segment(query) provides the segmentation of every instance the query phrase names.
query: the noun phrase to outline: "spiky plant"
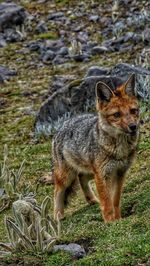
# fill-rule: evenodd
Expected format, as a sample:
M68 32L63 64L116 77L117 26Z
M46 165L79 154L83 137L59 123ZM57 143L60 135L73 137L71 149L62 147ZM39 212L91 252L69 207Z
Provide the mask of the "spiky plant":
M0 168L0 212L1 212L10 206L10 203L18 197L19 195L18 185L21 178L25 161L23 160L19 168L16 172L13 170L9 169L8 164L8 148L6 144L4 147L4 157L3 162Z
M12 207L13 211L14 217L13 219L9 217L5 218L5 225L10 243L8 244L0 243L0 246L10 251L30 251L34 253L39 253L50 252L55 244L56 240L60 238L60 224L59 215L57 218L57 222L54 222L51 217L49 212L51 203L51 199L48 197L46 197L39 208L36 201L29 197L14 202Z

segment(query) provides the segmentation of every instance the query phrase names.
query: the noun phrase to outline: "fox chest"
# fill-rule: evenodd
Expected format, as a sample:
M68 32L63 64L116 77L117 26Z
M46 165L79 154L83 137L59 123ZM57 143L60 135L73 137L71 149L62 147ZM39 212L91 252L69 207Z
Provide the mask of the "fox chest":
M121 160L110 159L106 159L104 163L101 164L100 168L101 174L102 172L103 177L107 178L116 177L118 176L119 177L124 175L130 166L132 161L132 160L127 159Z
M125 173L130 166L133 160L136 148L136 145L133 145L122 139L122 141L121 141L115 145L109 146L107 151L105 152L104 150L101 154L102 155L101 158L102 160L100 164L101 164L101 168L103 172L106 176L111 175L117 175L120 173ZM107 156L106 153L107 152Z

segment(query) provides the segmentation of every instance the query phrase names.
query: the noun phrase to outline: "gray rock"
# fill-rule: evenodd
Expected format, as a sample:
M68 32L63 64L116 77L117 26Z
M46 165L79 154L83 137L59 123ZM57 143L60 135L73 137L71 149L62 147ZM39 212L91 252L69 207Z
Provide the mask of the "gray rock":
M3 188L0 188L0 197L2 197L4 195L5 191Z
M54 51L48 50L44 53L43 54L41 57L43 62L46 63L53 60L55 58L56 54L57 53L52 52Z
M98 81L102 81L109 85L113 89L122 84L124 80L117 77L109 76L92 76L90 77L85 77L84 79L71 82L69 85L62 88L52 94L42 105L37 115L35 122L35 134L43 134L48 135L53 134L55 130L56 130L60 127L64 120L75 115L80 114L84 112L89 112L95 108L95 86Z
M14 70L11 70L6 67L2 66L0 66L0 81L1 83L5 81L6 80L10 80L8 79L12 76L14 76L18 73Z
M133 44L129 45L128 43L121 45L119 49L120 54L121 53L124 53L132 51L133 48Z
M98 15L90 15L89 20L89 21L94 22L98 22L100 18Z
M121 64L117 64L111 71L111 74L114 75L122 76L126 76L132 73L138 74L141 75L150 75L150 70L147 69L142 67L132 65L125 63L119 63Z
M150 70L141 67L128 64L124 63L120 63L111 69L105 69L98 67L93 66L89 69L87 74L84 79L75 81L53 93L48 99L41 107L37 115L35 123L35 130L37 134L43 133L48 135L51 134L60 127L64 120L75 115L80 114L84 112L89 112L95 108L95 86L98 81L104 82L113 89L119 86L126 81L130 74L134 73L137 74L137 92L140 97L148 99L150 97L149 90L149 82ZM102 77L102 73L106 73ZM107 74L111 76L105 76Z
M55 75L53 78L53 83L51 89L50 87L50 91L54 91L53 92L59 89L64 87L65 85L69 83L75 79L75 75L70 75L64 74L66 75Z
M62 12L55 12L57 13L53 13L48 16L48 20L55 20L62 19L64 17L64 13Z
M4 34L0 34L0 48L5 47L7 44L4 38Z
M91 54L91 49L99 44L96 42L87 42L87 43L82 45L82 52L85 52Z
M87 54L83 53L85 54L77 54L71 57L77 62L84 62L87 61L85 62L89 61L90 56L91 55Z
M55 245L53 249L55 251L61 250L71 253L71 255L77 258L81 258L85 256L86 254L85 249L79 245L74 243L70 243L70 244Z
M20 31L16 31L15 29L11 28L7 28L6 30L5 28L4 35L7 42L15 42L22 41L24 40L24 36L23 35Z
M69 49L66 47L61 47L59 51L58 50L58 55L60 55L64 56L69 54Z
M58 52L63 46L64 48L64 43L60 40L53 40L55 41L51 40L46 40L44 45L42 49L46 50L50 50L49 49L55 52Z
M48 29L44 21L40 21L37 26L35 30L36 30L37 33L44 33L48 31Z
M106 47L111 51L119 51L121 47L121 46L124 42L124 36L121 36L123 37L109 39L102 43L102 45Z
M124 77L128 78L127 77L133 73L137 74L136 75L136 85L137 95L141 98L146 102L149 102L150 98L150 70L146 69L147 68L132 65L125 63L119 63L121 64L117 64L111 71L111 74L117 76Z
M96 46L91 49L91 54L93 55L97 55L102 54L109 51L108 48L107 48L104 46Z
M138 44L139 42L143 41L143 39L142 34L134 34L132 38L132 39L134 43L134 44Z
M27 13L24 8L12 2L6 3L4 2L0 4L0 31L2 31L7 28L12 28L14 26L19 25L21 26L24 22L27 16Z
M43 45L41 41L32 41L34 42L30 42L27 46L28 47L30 51L38 51L43 49Z
M136 34L134 33L129 31L129 32L126 33L124 37L124 42L128 42L128 41L132 40L133 36Z
M87 43L89 39L88 33L85 31L79 31L77 35L77 41L81 42L82 43Z
M144 48L141 53L140 58L142 65L149 60L147 59L150 58L150 47L146 47L148 48Z
M93 66L89 68L87 74L86 75L87 77L94 76L109 75L110 71L110 69L109 68L105 68L97 66Z
M65 63L68 59L69 58L63 57L61 56L63 55L55 55L57 56L53 59L52 63L55 65L61 64Z

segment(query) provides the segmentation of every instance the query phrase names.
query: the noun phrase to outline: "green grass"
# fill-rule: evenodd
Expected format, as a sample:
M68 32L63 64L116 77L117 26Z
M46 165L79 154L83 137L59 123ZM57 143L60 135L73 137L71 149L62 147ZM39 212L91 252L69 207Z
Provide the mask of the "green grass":
M122 197L122 215L123 219L118 222L107 224L103 222L100 210L98 205L88 206L84 199L82 192L79 190L76 196L66 210L66 216L62 223L62 235L59 243L77 243L83 246L87 253L85 257L78 260L69 254L62 251L47 255L23 254L14 254L4 261L8 264L14 264L23 263L26 265L50 266L55 265L63 266L67 265L71 266L125 266L146 266L150 265L150 247L149 243L150 227L149 219L150 215L150 201L149 196L150 174L150 133L149 112L148 105L142 103L142 118L146 122L141 127L141 136L138 148L137 157L127 176L124 191ZM18 75L5 84L1 86L1 97L6 100L6 105L0 111L0 137L1 141L0 152L0 160L3 160L3 146L7 143L9 152L8 162L11 168L15 170L19 167L20 163L25 159L25 169L21 181L21 187L25 183L30 185L31 189L35 189L38 179L42 176L48 173L51 169L51 138L46 139L42 138L35 144L33 135L34 131L34 122L35 118L33 114L29 115L25 112L26 107L30 107L36 112L43 101L42 97L46 94L54 75L62 75L66 74L76 75L77 79L83 78L85 72L90 65L98 65L108 67L112 66L121 61L130 63L134 63L135 54L127 54L111 53L108 55L93 58L89 65L73 63L67 70L61 67L55 69L51 66L44 66L40 68L32 64L33 60L38 60L40 56L36 53L30 54L19 54L20 61L16 60L19 55L15 52L22 48L22 43L17 44L10 44L5 48L0 50L0 64L14 68L18 71ZM40 203L47 194L53 199L53 186L44 186L40 185L37 195L37 201ZM8 242L3 221L5 215L10 215L12 210L8 210L0 215L0 241ZM39 5L34 1L31 3L24 2L25 7L30 11L34 11L38 10L42 14L48 10L47 6ZM55 1L58 11L64 4L74 5L73 1L64 0L60 1ZM45 39L54 37L48 33L41 35L31 36L34 38L41 38ZM23 91L29 91L31 94L27 97L22 96ZM93 41L96 36L92 35ZM50 210L53 211L53 205Z
M35 36L35 39L44 39L57 40L58 38L58 34L55 32L45 32L47 33L42 33Z

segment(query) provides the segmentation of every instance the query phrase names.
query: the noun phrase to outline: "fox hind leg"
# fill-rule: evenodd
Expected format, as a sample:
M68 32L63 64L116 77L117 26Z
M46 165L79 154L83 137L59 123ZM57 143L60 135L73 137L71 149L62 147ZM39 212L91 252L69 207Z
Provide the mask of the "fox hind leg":
M57 220L57 216L59 215L59 219L63 219L64 217L64 209L66 198L67 194L66 196L67 189L69 189L72 185L77 177L77 176L76 172L72 169L68 169L67 167L63 167L62 169L56 168L54 170L54 180L55 184L54 197L54 219Z
M94 193L89 183L89 182L92 178L88 175L80 173L79 176L78 174L80 184L83 192L85 196L87 202L92 205L93 204L94 204L99 202Z

